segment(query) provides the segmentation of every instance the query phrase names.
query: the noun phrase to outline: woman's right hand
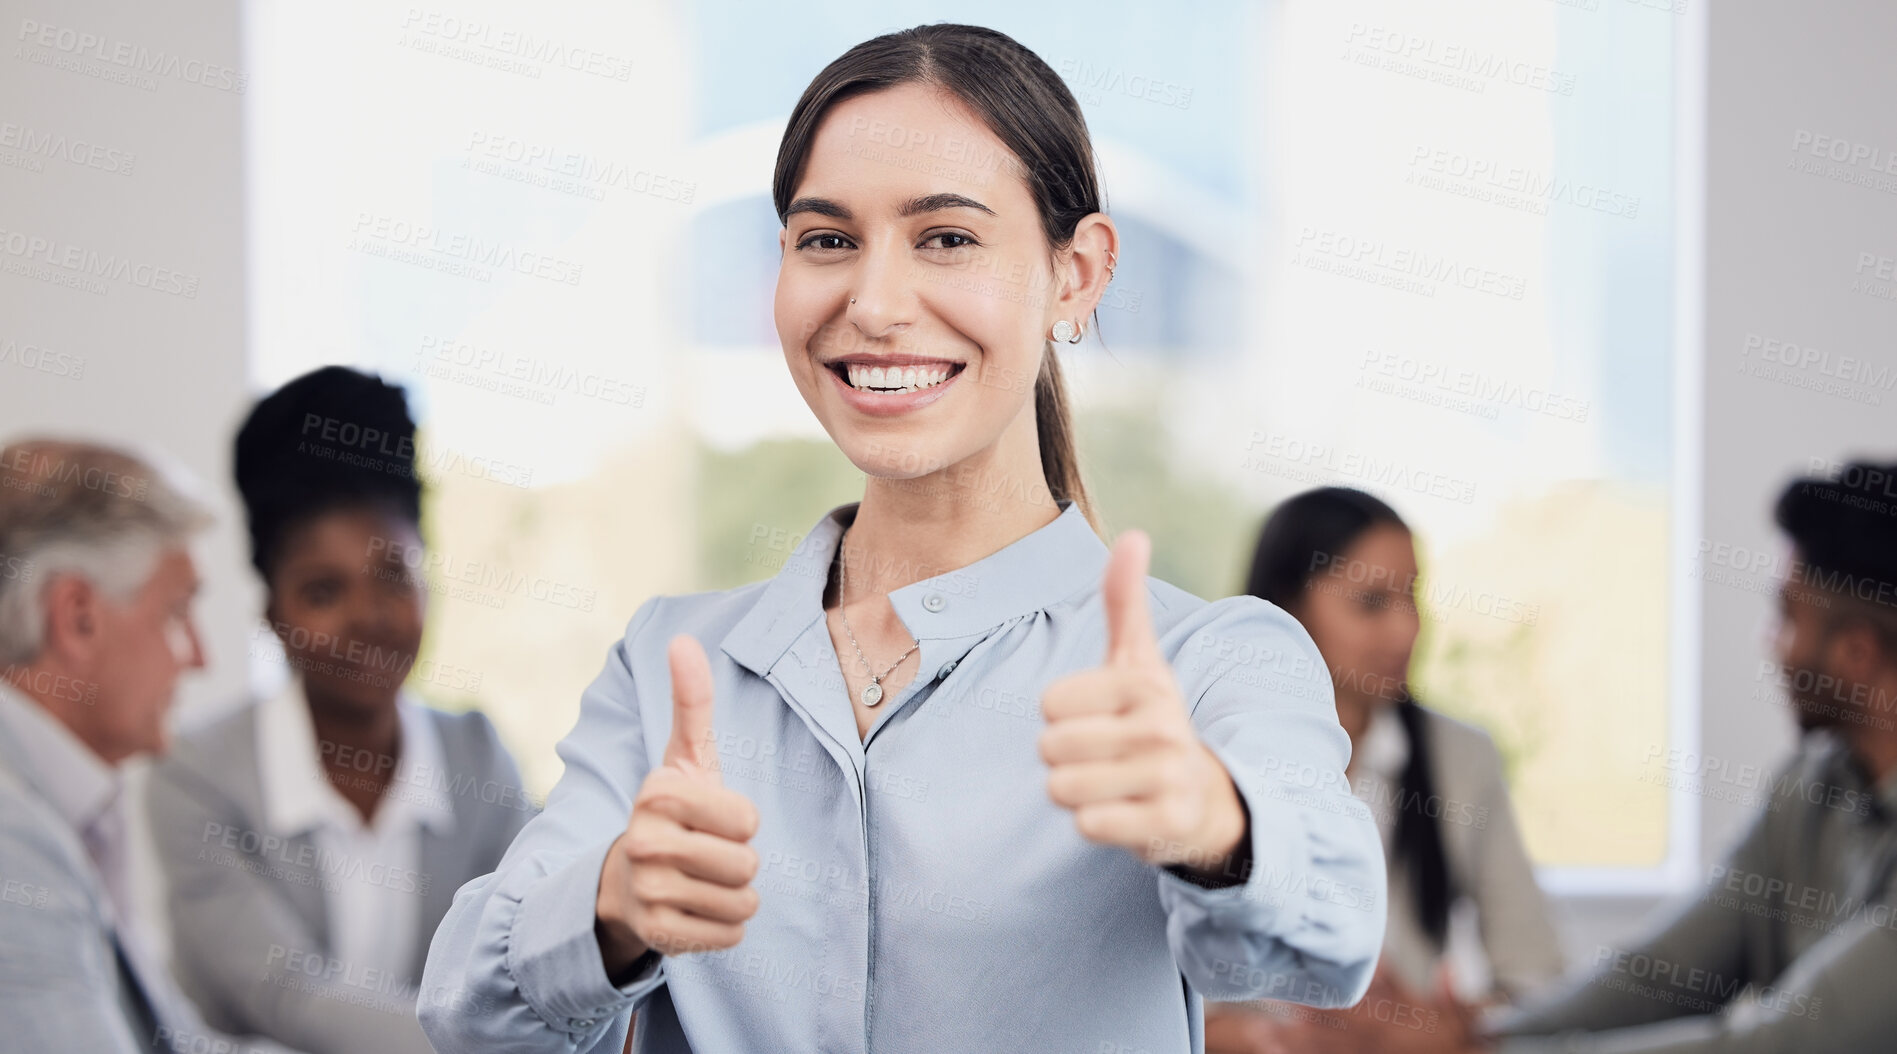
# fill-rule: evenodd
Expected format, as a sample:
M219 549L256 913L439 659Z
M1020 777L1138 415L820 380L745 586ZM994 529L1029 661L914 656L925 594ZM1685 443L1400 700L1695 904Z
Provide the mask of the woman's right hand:
M608 975L616 980L649 949L667 955L720 950L736 946L743 938L743 923L756 912L760 898L751 884L760 862L749 842L758 828L758 814L751 800L721 785L712 723L713 679L703 647L687 634L672 638L668 650L674 711L672 731L661 764L646 777L636 797L626 829L607 852L596 903L596 932Z

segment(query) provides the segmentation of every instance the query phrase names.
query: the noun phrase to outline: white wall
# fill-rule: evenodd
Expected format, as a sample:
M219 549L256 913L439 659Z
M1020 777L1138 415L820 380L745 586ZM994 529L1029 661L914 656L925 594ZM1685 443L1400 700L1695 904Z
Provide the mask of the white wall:
M1866 452L1897 461L1897 388L1880 390L1881 406L1741 375L1748 335L1791 342L1829 354L1834 371L1845 355L1874 362L1878 370L1897 369L1897 302L1851 291L1860 252L1897 258L1897 68L1890 55L1897 38L1897 6L1881 0L1788 4L1759 0L1725 0L1710 7L1710 65L1707 157L1704 535L1713 541L1775 552L1771 505L1785 481L1808 470L1810 459L1841 460ZM1770 612L1770 597L1709 583L1703 601L1703 746L1706 754L1742 764L1781 761L1793 740L1793 726L1781 703L1756 697L1761 623ZM1882 190L1852 184L1793 168L1794 159L1821 163L1809 153L1792 150L1800 131L1840 138L1881 150ZM1704 811L1702 850L1709 861L1736 833L1748 810L1711 800ZM1867 178L1876 175L1867 164L1837 166ZM1811 382L1824 379L1819 364L1798 371Z
M232 432L244 400L241 94L185 81L191 60L221 68L240 66L237 4L148 5L126 0L72 5L33 0L0 1L0 163L0 200L0 228L8 232L0 262L21 264L16 233L87 251L196 276L194 297L139 287L129 280L104 280L104 295L0 272L0 436L48 432L158 445L217 489L225 519L199 552L207 587L198 610L213 664L207 674L185 684L180 702L193 706L237 692L244 682L244 636L254 601L228 463ZM95 58L123 46L180 58L177 75L149 74L149 89L31 62L23 53L73 60L78 36L48 47L37 44L32 22L105 38L82 63L114 70L125 68ZM26 135L59 137L129 155L129 175L46 157L41 172L17 166L25 151L3 145ZM23 366L27 344L57 352L51 372ZM56 375L72 359L84 364L78 377ZM122 168L121 158L107 153L100 164Z
M1780 543L1770 509L1783 483L1819 462L1866 454L1897 461L1897 388L1882 389L1897 369L1897 302L1851 291L1860 253L1897 257L1897 68L1888 58L1897 36L1897 6L1875 0L1791 5L1763 0L1685 0L1682 33L1703 32L1703 198L1700 300L1684 302L1686 336L1703 340L1701 472L1695 540L1777 557ZM1693 767L1713 760L1736 780L1725 787L1742 790L1755 782L1745 767L1769 773L1793 747L1796 732L1782 701L1758 675L1771 608L1771 565L1740 578L1758 591L1692 578L1684 595L1699 597L1698 742ZM1621 942L1640 932L1656 903L1653 897L1576 897L1556 906L1570 956L1586 960L1598 944ZM1788 372L1812 383L1852 372L1842 357L1868 361L1878 405L1743 374L1741 364L1760 364L1766 348L1745 349L1748 337L1786 341L1830 356ZM1697 857L1702 871L1720 857L1756 809L1709 795L1691 801L1699 809ZM1826 145L1817 136L1831 136L1880 151L1881 190L1805 171L1795 161L1824 164L1865 179L1880 178L1867 159L1841 165L1802 151Z
M179 707L188 712L231 699L244 685L249 624L257 605L228 468L230 439L245 398L241 94L216 83L240 64L237 3L152 4L115 0L77 5L38 0L0 0L0 253L0 266L36 265L59 273L57 264L21 255L21 236L56 244L55 260L71 249L124 259L180 275L156 279L163 292L123 279L103 279L103 294L0 271L0 441L26 433L54 433L156 445L197 475L220 500L221 524L197 549L205 587L197 611L212 667L180 688ZM128 70L110 59L123 56L153 69L122 84L95 74ZM144 882L139 893L148 918L155 918L156 887ZM27 150L50 136L66 145L51 157ZM141 874L152 874L151 857L141 829ZM50 44L41 44L35 25L57 27ZM183 296L185 276L195 277L195 295ZM82 67L60 69L36 58ZM142 829L143 809L131 810Z

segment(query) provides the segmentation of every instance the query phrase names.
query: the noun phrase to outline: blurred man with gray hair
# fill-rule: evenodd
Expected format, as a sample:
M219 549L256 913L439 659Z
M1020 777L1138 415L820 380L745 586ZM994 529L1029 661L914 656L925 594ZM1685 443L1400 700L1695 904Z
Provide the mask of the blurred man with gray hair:
M166 718L180 674L206 663L190 609L199 583L188 542L212 517L177 479L122 451L85 443L30 438L0 448L0 1024L0 1049L125 1054L136 1051L237 1051L266 1049L207 1031L132 925L120 764L137 755L162 752L167 744Z

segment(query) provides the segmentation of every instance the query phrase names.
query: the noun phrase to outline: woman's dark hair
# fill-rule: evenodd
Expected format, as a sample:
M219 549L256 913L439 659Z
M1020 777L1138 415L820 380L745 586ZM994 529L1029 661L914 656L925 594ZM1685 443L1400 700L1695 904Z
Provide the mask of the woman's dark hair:
M819 125L832 106L849 98L910 83L937 86L974 111L1020 163L1024 179L1037 205L1047 243L1057 253L1070 245L1079 220L1105 208L1090 137L1081 109L1068 87L1042 59L1007 35L981 26L942 23L901 30L860 43L826 66L811 82L791 112L778 153L773 182L774 206L783 223ZM1033 389L1042 468L1052 499L1074 501L1097 531L1099 526L1081 476L1069 405L1056 353L1049 342ZM996 170L1013 167L1013 159L994 158Z
M371 508L393 514L419 527L422 483L415 469L415 423L409 414L404 389L374 376L341 366L327 366L294 379L255 404L240 429L234 444L234 479L245 505L253 564L268 583L282 554L282 546L293 531L320 516L340 509Z
M1284 501L1274 510L1261 529L1248 576L1246 591L1295 614L1301 605L1306 586L1319 571L1339 561L1360 536L1375 526L1390 525L1408 531L1407 525L1390 506L1370 494L1350 488L1328 487L1303 492Z
M1343 560L1362 535L1378 526L1393 526L1408 532L1408 526L1390 506L1372 495L1351 488L1327 487L1301 493L1280 504L1263 524L1248 575L1246 592L1270 602L1296 616L1301 610L1306 587L1317 573ZM1397 810L1392 857L1407 861L1412 895L1423 930L1440 947L1446 938L1449 912L1454 896L1440 825L1428 815L1436 796L1426 716L1421 706L1405 692L1393 706L1411 745L1394 804Z

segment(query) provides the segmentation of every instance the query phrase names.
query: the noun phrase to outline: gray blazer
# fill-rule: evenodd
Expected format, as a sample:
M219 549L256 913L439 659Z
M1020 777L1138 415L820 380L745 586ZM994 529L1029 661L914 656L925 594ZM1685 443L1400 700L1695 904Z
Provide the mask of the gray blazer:
M307 835L279 839L267 829L257 755L256 707L247 706L180 739L166 760L154 769L149 795L154 839L168 879L176 975L208 1020L228 1029L266 1035L312 1054L431 1054L414 1012L418 992L395 979L359 975L335 964L318 848ZM441 735L446 785L456 820L452 838L423 830L418 895L422 897L410 977L420 978L431 938L461 884L492 871L517 833L534 813L513 762L484 714L429 711Z
M25 748L0 728L0 1054L54 1051L111 1054L198 1048L234 1052L283 1051L274 1044L237 1040L210 1032L162 971L162 964L139 965L122 951L113 926L108 894L79 836L52 805L21 753Z

